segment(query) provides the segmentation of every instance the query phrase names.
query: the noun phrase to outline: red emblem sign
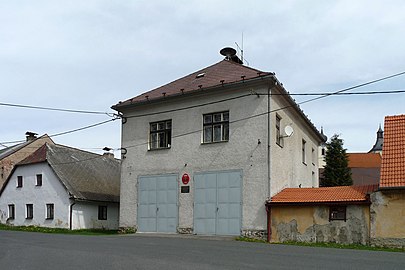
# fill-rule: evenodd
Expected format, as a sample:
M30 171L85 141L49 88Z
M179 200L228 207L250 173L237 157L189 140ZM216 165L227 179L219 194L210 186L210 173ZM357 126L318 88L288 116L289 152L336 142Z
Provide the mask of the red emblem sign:
M185 186L186 185L188 184L190 180L190 176L186 173L184 174L183 174L182 178L182 182Z

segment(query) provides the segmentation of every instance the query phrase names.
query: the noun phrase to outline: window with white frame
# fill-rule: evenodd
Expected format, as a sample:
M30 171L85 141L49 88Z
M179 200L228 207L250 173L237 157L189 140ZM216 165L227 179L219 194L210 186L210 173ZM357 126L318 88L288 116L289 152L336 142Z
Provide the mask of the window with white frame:
M207 114L203 114L203 143L222 142L229 141L229 110L224 112L219 112Z
M8 219L15 219L15 205L13 204L9 204L8 207Z
M33 219L33 204L26 204L26 219Z
M303 138L302 140L302 161L305 165L306 163L306 142Z
M99 205L98 208L98 220L107 220L107 206L103 205Z
M46 219L54 219L54 204L46 204Z
M37 174L36 177L36 186L42 186L42 174Z
M166 121L162 121L150 123L150 132L149 145L149 149L159 149L170 148L171 146L171 136L172 124L172 120L164 120Z

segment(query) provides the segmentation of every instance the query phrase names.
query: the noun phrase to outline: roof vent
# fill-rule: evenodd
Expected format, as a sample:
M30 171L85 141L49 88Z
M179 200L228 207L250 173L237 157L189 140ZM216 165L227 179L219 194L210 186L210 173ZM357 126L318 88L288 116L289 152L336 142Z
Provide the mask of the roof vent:
M32 141L36 139L37 139L37 135L39 134L36 133L27 131L25 134L26 136L26 141Z
M225 56L225 60L232 61L239 64L243 64L243 63L236 54L236 50L230 47L226 47L222 49L221 48L220 53L221 55Z
M196 78L200 78L205 76L205 73L200 73L196 75Z

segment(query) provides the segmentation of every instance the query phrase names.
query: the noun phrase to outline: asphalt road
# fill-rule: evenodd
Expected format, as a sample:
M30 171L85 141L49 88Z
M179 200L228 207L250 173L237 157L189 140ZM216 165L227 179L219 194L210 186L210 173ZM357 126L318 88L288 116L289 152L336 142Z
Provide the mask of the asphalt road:
M0 231L0 270L17 269L53 269L61 270L72 269L172 269L298 269L383 269L405 269L405 253L367 251L273 245L232 241L228 238L221 239L193 238L139 235L89 236L49 234L6 231Z

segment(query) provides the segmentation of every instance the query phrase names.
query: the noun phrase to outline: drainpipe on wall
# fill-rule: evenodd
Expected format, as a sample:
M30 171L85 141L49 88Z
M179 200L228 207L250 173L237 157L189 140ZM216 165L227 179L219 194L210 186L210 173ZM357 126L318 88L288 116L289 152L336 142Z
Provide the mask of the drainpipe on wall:
M73 207L76 203L75 202L71 204L70 207L70 230L72 230L72 224L73 218L72 217Z
M267 129L268 133L267 144L268 142L267 151L267 162L268 186L268 200L272 199L271 198L271 166L270 168L271 158L270 150L271 144L271 118L270 114L271 104L270 106L271 98L270 96L271 92L271 86L269 86L268 89L267 97L268 97L267 103L268 103L267 109L268 123L268 127Z

